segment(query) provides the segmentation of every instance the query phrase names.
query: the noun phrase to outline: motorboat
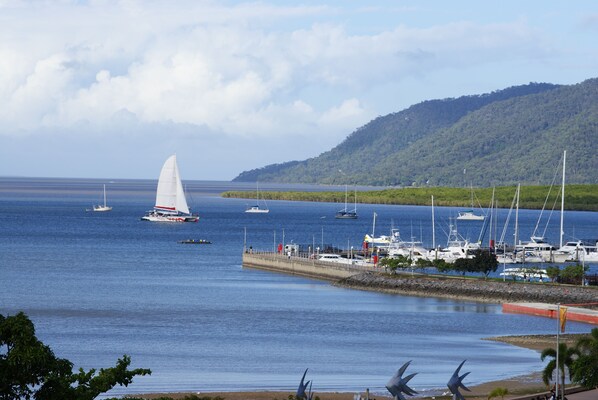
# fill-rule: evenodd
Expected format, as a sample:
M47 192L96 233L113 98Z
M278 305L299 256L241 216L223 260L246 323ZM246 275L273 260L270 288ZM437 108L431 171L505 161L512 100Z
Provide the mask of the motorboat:
M438 249L433 249L429 251L428 256L429 260L441 259L449 263L451 263L460 258L473 258L472 252L481 248L478 243L473 243L459 235L455 226L450 224L449 229L449 234L446 247Z
M401 239L398 229L394 229L391 231L390 242L387 251L389 257L394 257L403 256L417 262L418 259L427 259L429 252L423 245L421 241L412 240L410 241L405 241Z
M478 215L473 212L473 210L465 210L458 213L457 220L466 221L483 221L486 217L482 215Z

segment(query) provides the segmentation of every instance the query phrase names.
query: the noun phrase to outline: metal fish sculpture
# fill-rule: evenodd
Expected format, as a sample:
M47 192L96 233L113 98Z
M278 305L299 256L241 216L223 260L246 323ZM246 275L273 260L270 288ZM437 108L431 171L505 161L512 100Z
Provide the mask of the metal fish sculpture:
M405 371L411 362L411 361L406 362L388 382L386 385L387 390L392 394L395 399L402 400L406 400L404 394L411 396L418 393L406 385L417 373L411 374L403 378L402 376Z
M447 384L450 391L453 395L453 400L465 400L463 396L459 391L459 388L462 388L467 391L471 391L462 383L463 379L471 372L468 372L460 376L459 375L460 370L466 360L464 360L455 371Z
M308 370L309 369L306 369L302 377L296 393L296 397L300 399L304 399L309 400L308 396L305 391L308 386L309 384L310 386L310 380L305 383L304 382L305 377ZM311 391L311 385L310 387L310 393Z

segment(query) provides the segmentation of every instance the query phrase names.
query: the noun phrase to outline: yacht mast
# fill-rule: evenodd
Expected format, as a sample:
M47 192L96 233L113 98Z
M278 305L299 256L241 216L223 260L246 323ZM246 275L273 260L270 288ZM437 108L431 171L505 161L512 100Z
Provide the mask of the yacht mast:
M516 207L515 222L514 243L514 249L518 242L518 236L519 232L518 231L518 221L519 203L520 189L520 185L519 183L517 187L516 198Z
M432 194L431 198L432 208L432 233L433 249L437 248L436 247L435 236L435 224L434 205L434 197Z
M347 212L347 208L348 194L348 186L346 183L345 187L346 185L345 196L345 207L344 211Z
M564 229L564 211L565 189L565 176L566 154L566 150L564 151L563 160L562 185L561 198L561 207L560 230L560 247L564 246L563 245Z

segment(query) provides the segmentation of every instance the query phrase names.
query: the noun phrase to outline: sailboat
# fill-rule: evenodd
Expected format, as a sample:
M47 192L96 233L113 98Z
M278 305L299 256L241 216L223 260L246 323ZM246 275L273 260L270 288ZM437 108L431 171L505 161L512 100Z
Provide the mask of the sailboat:
M199 218L198 214L191 214L187 204L176 160L176 155L172 155L167 159L162 168L159 178L157 188L156 200L154 208L146 213L141 219L154 222L198 222Z
M356 204L356 192L355 195L355 205L353 210L348 210L347 202L348 200L348 187L349 186L345 185L345 205L344 209L340 210L335 214L335 218L338 219L357 219Z
M253 206L248 207L245 211L247 213L269 213L269 210L265 201L264 199L264 202L265 208L260 208L259 203L259 185L258 187L256 183L256 204Z
M106 186L104 183L103 188L103 196L104 202L103 200L103 205L93 205L93 211L96 212L105 212L113 210L111 206L107 206L106 199Z
M457 220L468 221L482 221L486 218L485 217L484 215L479 215L474 213L474 195L473 188L471 185L471 209L467 210L464 210L458 213L458 215Z

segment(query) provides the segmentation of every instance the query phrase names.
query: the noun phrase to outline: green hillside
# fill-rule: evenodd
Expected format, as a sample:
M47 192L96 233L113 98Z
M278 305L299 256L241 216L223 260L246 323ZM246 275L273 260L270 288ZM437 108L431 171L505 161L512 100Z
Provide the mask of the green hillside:
M378 118L353 132L341 144L315 158L268 166L241 173L234 181L283 182L287 183L352 184L392 186L501 186L519 183L533 185L551 183L563 151L567 150L567 183L598 183L598 159L595 155L598 148L598 79L591 79L575 85L562 86L536 83L509 88L488 94L422 102L402 111Z

